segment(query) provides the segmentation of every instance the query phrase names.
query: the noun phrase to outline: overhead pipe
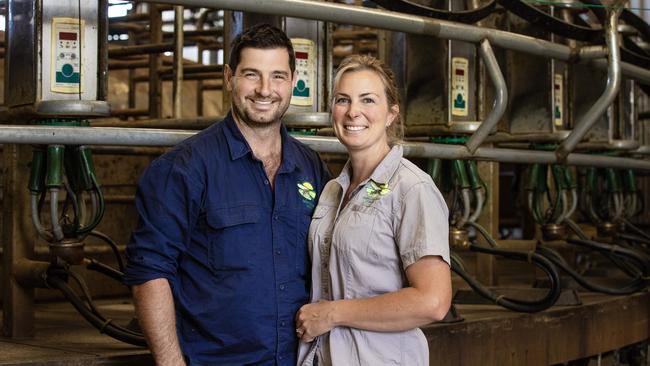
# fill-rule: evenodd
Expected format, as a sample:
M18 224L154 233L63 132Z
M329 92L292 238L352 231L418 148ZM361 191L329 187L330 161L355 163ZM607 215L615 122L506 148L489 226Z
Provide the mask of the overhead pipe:
M577 59L584 60L602 57L602 52L589 51L581 54L579 48L572 48L544 40L500 30L458 23L389 11L336 3L304 0L156 0L156 3L162 3L198 7L250 12L265 14L279 14L285 16L371 27L407 33L427 35L439 38L476 43L488 39L492 45L537 56L573 62ZM650 84L650 71L625 63L621 63L624 75L636 78L646 84Z
M578 122L570 134L560 145L555 152L560 162L564 162L566 158L582 139L612 103L619 91L621 82L620 51L617 31L618 17L622 9L621 7L608 11L608 20L606 26L606 40L609 51L608 64L609 62L607 84L604 92L594 104Z
M479 128L475 131L467 142L466 146L470 153L474 153L476 150L484 141L505 113L507 105L508 95L506 83L489 41L486 39L480 43L479 52L494 86L495 94L495 99L493 107L489 114L481 124Z
M173 146L194 135L197 131L142 128L84 127L25 126L21 125L1 125L0 130L0 144L37 144L138 146ZM557 163L554 152L497 148L480 148L472 155L465 146L415 142L405 142L404 151L406 157L449 159L481 160L510 163L530 164L535 163L548 164ZM572 153L567 158L567 164L579 166L608 167L643 170L650 170L650 161L628 158ZM319 152L344 154L348 151L336 138L316 136L298 136L297 139Z

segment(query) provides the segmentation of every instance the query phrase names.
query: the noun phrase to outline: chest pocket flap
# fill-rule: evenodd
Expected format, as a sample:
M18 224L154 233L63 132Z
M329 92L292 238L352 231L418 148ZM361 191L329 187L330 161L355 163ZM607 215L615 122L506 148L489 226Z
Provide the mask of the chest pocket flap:
M208 250L211 267L218 275L222 276L240 271L248 270L259 262L260 251L263 244L260 238L260 234L253 224L259 223L261 216L261 212L259 208L253 205L241 205L226 208L210 209L206 212L206 221L209 228L207 233L209 246Z
M207 223L209 226L215 229L219 229L248 223L255 223L259 221L260 217L260 211L258 207L254 205L242 205L238 206L222 208L208 210L206 217Z

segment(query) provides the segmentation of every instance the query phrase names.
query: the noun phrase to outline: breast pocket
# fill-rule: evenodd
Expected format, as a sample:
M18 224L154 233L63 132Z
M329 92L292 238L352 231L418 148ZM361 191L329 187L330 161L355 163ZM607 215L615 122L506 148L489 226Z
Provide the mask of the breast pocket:
M349 203L349 208L348 206L338 219L333 246L338 251L347 253L355 258L358 257L364 258L367 254L368 247L370 240L375 238L374 231L375 220L378 214L377 210L372 207L362 205L355 203Z
M219 273L249 270L254 265L260 246L257 224L260 220L261 212L256 206L248 205L239 206L209 210L206 214L206 221L209 228L208 233L209 246L208 251L210 264L213 270Z

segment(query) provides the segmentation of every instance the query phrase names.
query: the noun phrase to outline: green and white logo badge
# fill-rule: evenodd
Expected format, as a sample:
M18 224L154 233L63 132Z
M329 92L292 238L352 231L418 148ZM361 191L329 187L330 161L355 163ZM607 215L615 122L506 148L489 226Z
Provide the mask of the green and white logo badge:
M310 182L306 181L297 184L299 194L306 200L309 201L313 201L316 197L316 193L313 186Z
M377 183L371 180L366 187L367 197L374 200L378 199L389 194L391 191L387 183Z

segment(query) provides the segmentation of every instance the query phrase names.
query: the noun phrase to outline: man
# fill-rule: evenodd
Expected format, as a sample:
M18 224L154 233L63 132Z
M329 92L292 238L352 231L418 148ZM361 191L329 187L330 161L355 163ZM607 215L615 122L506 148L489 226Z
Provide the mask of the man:
M157 365L295 365L297 342L295 334L294 316L299 307L308 301L306 235L317 196L330 176L317 154L288 135L280 120L288 108L295 77L295 58L291 42L282 31L269 25L258 25L244 32L234 40L229 65L224 65L224 81L232 96L231 111L225 119L187 140L152 163L141 179L136 196L136 205L140 219L126 250L129 261L124 281L132 286L137 314Z

